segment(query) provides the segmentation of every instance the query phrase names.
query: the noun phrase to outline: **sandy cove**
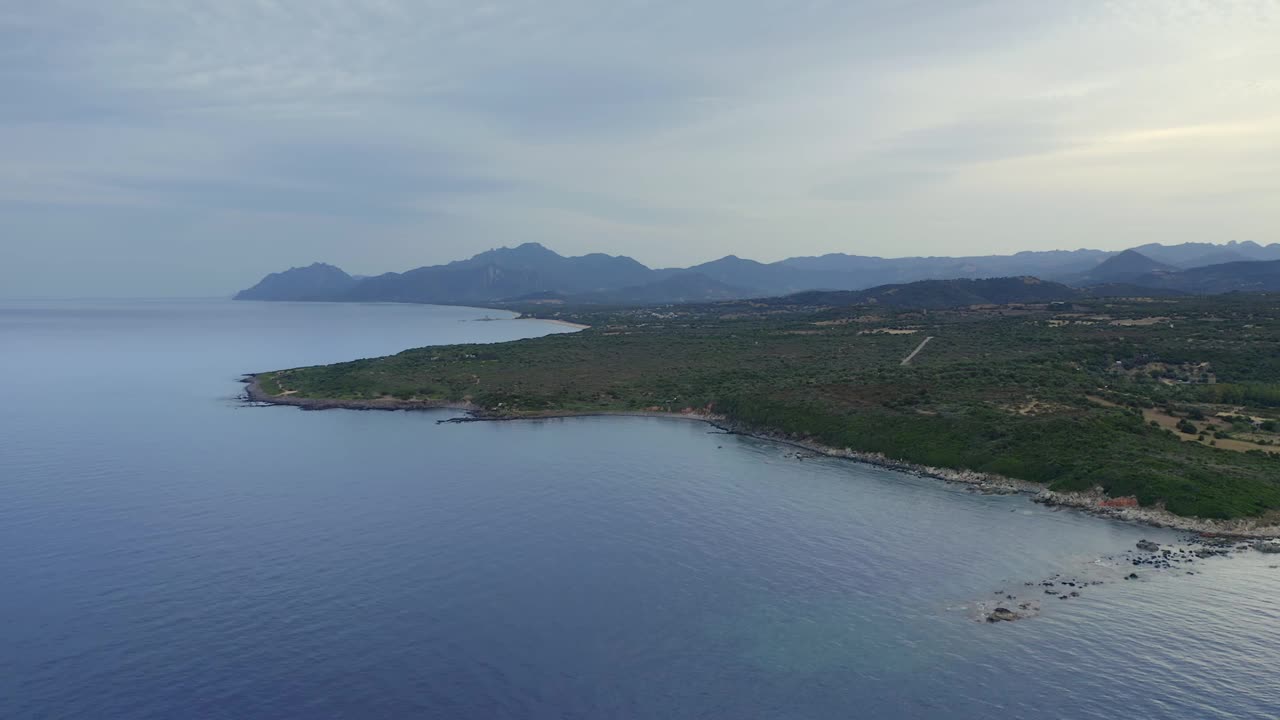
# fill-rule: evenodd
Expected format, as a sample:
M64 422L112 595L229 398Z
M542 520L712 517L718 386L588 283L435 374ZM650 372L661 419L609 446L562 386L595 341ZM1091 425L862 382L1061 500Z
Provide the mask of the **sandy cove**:
M384 399L366 400L337 400L269 395L262 390L254 374L244 376L247 400L257 403L292 406L308 410L344 409L367 410L427 410L450 409L466 412L468 416L442 422L484 422L589 417L649 417L690 420L707 423L725 432L799 448L818 455L844 459L972 487L975 491L993 494L1027 494L1037 503L1083 511L1099 517L1203 534L1263 540L1280 538L1280 526L1253 519L1219 520L1179 516L1161 508L1118 505L1098 488L1089 492L1054 492L1039 484L987 473L926 466L892 459L880 454L829 447L809 440L746 427L723 416L694 411L676 412L648 411L560 411L515 415L493 412L468 402Z

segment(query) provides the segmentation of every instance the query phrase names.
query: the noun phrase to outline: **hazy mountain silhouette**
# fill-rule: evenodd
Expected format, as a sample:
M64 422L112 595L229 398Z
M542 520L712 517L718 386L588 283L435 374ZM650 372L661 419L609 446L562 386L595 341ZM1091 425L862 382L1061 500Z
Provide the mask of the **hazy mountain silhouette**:
M238 300L276 300L289 301L334 299L351 290L356 285L357 280L335 266L322 263L315 263L305 267L295 267L285 271L269 274L253 287L242 291L234 297Z
M759 290L731 286L696 272L682 271L651 283L566 297L566 302L585 304L638 305L700 302L757 297L763 294Z
M1211 252L1187 261L1180 266L1186 269L1238 262L1245 262L1256 261L1257 259L1232 250L1223 250L1216 252Z
M1140 287L1177 292L1211 293L1272 288L1271 272L1263 261L1230 262L1186 271L1153 256L1172 257L1188 262L1223 257L1280 254L1280 245L1262 246L1252 243L1234 243L1223 246L1200 243L1183 246L1143 245L1151 254L1136 249L1115 253L1093 250L1026 252L1002 256L885 258L839 254L792 258L767 264L731 255L687 268L651 269L631 258L597 253L568 258L534 242L491 250L464 260L357 279L330 265L317 264L270 275L235 297L246 300L389 301L452 304L478 304L538 296L575 302L652 304L785 295L812 290L853 291L934 280L1037 277L1079 287ZM971 292L975 304L993 300L976 286L955 285L913 288L912 292L953 294L958 302Z
M1018 276L1055 276L1087 273L1115 253L1083 249L1071 251L1025 251L1010 255L954 257L929 257L887 258L838 254L830 254L818 257L798 257L785 260L781 264L801 269L835 271L854 276L854 289L889 283L904 283L928 279L982 278Z
M1236 262L1193 268L1177 272L1157 272L1131 279L1130 282L1140 286L1174 290L1192 294L1217 294L1236 292L1280 291L1280 260Z
M1070 300L1084 296L1081 291L1059 283L1046 281L1033 277L1006 277L981 279L926 280L903 284L890 284L859 291L810 291L777 299L782 302L819 305L880 305L898 308L930 309L979 305L1004 305L1014 303L1040 303Z
M1264 246L1251 241L1240 242L1232 241L1221 245L1209 243L1190 243L1168 246L1156 243L1139 246L1133 249L1156 261L1184 268L1196 267L1223 262L1255 260L1280 260L1280 242ZM1205 258L1219 253L1230 253L1236 256L1219 262L1204 262Z

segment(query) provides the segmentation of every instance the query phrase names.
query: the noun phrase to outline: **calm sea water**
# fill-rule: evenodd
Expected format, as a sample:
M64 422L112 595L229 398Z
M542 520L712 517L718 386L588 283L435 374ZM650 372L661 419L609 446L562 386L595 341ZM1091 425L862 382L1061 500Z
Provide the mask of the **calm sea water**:
M1197 574L1144 572L1137 582L1122 581L1112 558L1142 537L1175 542L1177 535L1041 508L1020 497L982 497L932 481L840 461L796 458L790 449L714 432L702 423L648 419L587 419L438 426L447 413L319 412L241 406L237 376L242 372L379 355L431 343L504 340L566 330L480 310L410 306L155 301L0 303L0 718L1024 718L1272 718L1280 716L1280 570L1253 552L1195 564ZM1056 573L1107 579L1075 600L1046 599L1038 618L995 626L975 621L975 605L1003 590L1033 599L1037 582Z

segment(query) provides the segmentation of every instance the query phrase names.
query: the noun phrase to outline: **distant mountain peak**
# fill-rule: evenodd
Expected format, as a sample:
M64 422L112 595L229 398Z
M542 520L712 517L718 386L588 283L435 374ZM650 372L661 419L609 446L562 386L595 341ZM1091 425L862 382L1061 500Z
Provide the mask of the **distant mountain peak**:
M293 267L286 271L269 274L256 285L237 294L234 299L243 300L308 300L325 299L348 290L356 284L357 280L338 267L325 263L315 262L308 266L302 267Z
M1160 271L1174 271L1175 267L1157 261L1133 249L1129 249L1111 257L1099 264L1090 274L1095 279L1106 280L1130 277Z
M526 242L513 247L504 246L474 255L472 260L484 257L493 256L549 257L559 258L563 256L536 242Z
M765 264L758 261L731 254L715 260L689 268L689 270L696 270L699 268L721 265L737 265L760 266Z
M558 253L537 242L526 242L509 249L514 252L533 254L549 255L561 257Z

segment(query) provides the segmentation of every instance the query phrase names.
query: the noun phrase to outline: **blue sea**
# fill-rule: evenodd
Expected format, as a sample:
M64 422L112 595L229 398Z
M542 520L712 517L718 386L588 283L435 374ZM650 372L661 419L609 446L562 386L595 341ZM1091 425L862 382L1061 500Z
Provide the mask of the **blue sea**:
M154 301L0 302L0 718L261 719L373 718L526 719L1142 718L1276 718L1280 707L1280 559L1248 551L1125 580L1136 540L1179 543L1182 535L1042 507L1021 496L983 496L955 486L732 435L689 420L598 418L438 425L450 412L322 411L244 405L238 377L246 372L375 356L433 343L496 342L571 330L490 310L399 305ZM1014 623L981 622L984 607L1035 600L1040 614ZM1041 590L1054 577L1089 584L1065 601Z

